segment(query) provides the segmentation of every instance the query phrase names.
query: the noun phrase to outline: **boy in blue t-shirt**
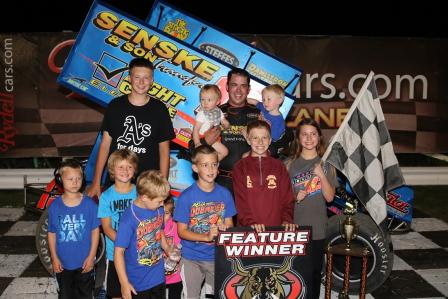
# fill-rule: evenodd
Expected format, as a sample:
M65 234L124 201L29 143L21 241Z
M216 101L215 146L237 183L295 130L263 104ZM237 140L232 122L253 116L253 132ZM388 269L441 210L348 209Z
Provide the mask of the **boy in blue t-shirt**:
M202 284L205 277L205 282L213 288L214 284L214 270L215 248L213 240L218 234L218 230L225 230L229 227L233 226L232 216L236 215L236 210L232 196L227 189L215 183L215 179L218 173L218 155L215 149L208 145L201 145L194 150L192 154L192 170L198 174L198 181L182 192L177 202L174 214L174 220L178 222L178 234L181 239L183 262L181 272L184 292L187 298L199 298Z
M258 100L250 98L247 99L248 103L255 105L262 112L263 118L271 127L271 134L272 142L276 142L282 137L285 132L286 127L285 125L285 121L282 115L279 110L284 100L285 93L283 88L277 84L273 84L266 87L262 90L262 102L259 102Z
M169 247L165 239L163 228L164 211L163 204L164 200L168 197L170 188L168 181L159 171L153 170L143 172L138 178L137 183L137 198L124 213L121 218L115 241L114 263L121 286L121 294L123 298L152 298L156 299L165 298L165 282L164 263L162 255L162 249L168 254Z
M48 210L48 240L52 263L53 270L56 275L59 288L59 298L92 298L94 286L94 273L93 268L99 240L99 221L97 217L97 207L95 202L89 197L83 195L80 191L83 181L83 171L79 162L73 159L69 159L61 163L56 175L58 180L62 180L64 193L53 201Z
M111 177L114 181L114 184L101 194L98 209L98 216L101 220L102 227L106 237L107 276L107 296L110 298L121 298L121 288L113 260L114 252L114 243L119 225L120 218L125 210L137 196L136 187L131 181L134 177L137 170L138 158L136 154L128 149L121 149L112 153L108 160L108 171Z

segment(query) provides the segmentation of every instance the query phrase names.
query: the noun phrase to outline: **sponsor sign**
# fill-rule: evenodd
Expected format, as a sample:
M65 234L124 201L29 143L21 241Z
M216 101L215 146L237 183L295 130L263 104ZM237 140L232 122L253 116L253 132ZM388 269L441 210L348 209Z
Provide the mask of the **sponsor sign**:
M414 192L409 186L403 186L388 192L386 201L387 205L387 210L388 214L400 219L409 223L412 221Z
M176 137L173 141L185 147L191 139L195 113L199 107L199 92L201 87L206 84L217 84L224 94L223 99L227 101L225 89L227 74L230 70L231 66L170 36L121 13L99 2L95 2L92 6L61 73L58 78L58 82L104 106L117 96L130 93L131 87L128 77L127 67L130 60L136 57L142 57L152 62L155 68L154 75L154 83L148 93L155 98L165 103L173 121ZM267 85L253 78L251 82L252 92L249 96L254 98L261 99L260 92ZM281 112L285 118L293 103L292 98L287 97L281 108Z
M285 232L283 227L268 227L267 231L258 233L252 229L239 227L220 232L216 240L217 249L215 261L215 298L225 299L252 298L307 298L309 294L309 288L311 281L311 259L310 250L311 230L307 227L302 227L296 232Z
M278 84L284 88L287 93L292 94L293 93L302 73L301 69L272 56L266 52L247 43L199 19L181 11L180 11L170 4L158 0L154 5L147 20L148 24L157 28L177 39L181 40L194 47L201 50L218 59L232 66L246 69L252 76L268 84Z

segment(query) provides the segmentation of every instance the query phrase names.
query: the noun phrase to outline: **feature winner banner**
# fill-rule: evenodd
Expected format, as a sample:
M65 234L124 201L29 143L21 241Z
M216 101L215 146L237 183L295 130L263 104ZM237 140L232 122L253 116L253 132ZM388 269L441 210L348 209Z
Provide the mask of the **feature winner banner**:
M301 69L293 66L277 58L275 58L263 51L254 47L247 43L217 29L207 23L178 10L169 4L158 0L154 5L147 20L147 23L190 45L207 53L235 67L244 68L253 76L269 84L278 84L283 87L288 94L293 94L302 73Z
M252 228L237 228L231 228L224 232L219 233L216 243L215 272L215 298L225 299L256 298L283 298L288 299L309 298L311 281L311 258L310 249L311 227L302 227L296 232L285 232L283 227L268 227L266 232L257 233Z
M142 24L138 21L99 2L94 2L58 79L59 83L105 106L114 98L121 95L130 93L131 86L128 80L127 64L135 57L143 57L153 62L155 68L154 73L154 83L149 94L167 105L175 129L176 137L173 141L187 148L191 137L194 122L195 112L199 107L199 90L205 84L217 84L224 93L228 73L232 66L221 61L203 52L198 51L182 42L148 25ZM257 99L261 98L261 90L267 85L251 78L252 91L249 96ZM280 109L285 119L294 101L288 96Z

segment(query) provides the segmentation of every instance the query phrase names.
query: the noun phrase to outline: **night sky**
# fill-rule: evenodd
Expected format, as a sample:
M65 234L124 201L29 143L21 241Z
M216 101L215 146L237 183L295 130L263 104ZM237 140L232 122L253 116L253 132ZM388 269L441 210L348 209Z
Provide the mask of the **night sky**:
M328 2L312 0L307 1L283 0L271 1L272 5L266 5L266 0L249 1L241 0L216 1L212 0L165 0L181 9L214 25L230 33L244 33L261 34L265 33L284 34L315 35L384 36L443 38L448 38L448 23L447 10L443 8L442 1L419 1L417 5L412 1L381 0L377 1L332 1ZM0 32L52 31L59 32L64 30L73 31L79 31L91 5L92 1L77 0L73 1L61 0L54 3L43 1L26 2L18 1L11 2L16 6L6 9L2 9L3 16L0 20ZM107 0L103 1L112 5L131 15L141 19L146 19L154 0ZM6 21L5 14L14 17L13 21ZM251 5L257 5L256 13Z

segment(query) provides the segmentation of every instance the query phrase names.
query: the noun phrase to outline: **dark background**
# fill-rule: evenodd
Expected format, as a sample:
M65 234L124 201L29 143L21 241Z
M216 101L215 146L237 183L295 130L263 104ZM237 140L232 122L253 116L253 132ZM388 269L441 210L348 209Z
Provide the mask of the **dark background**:
M392 0L362 1L331 1L327 2L314 0L302 1L291 0L285 1L259 0L255 1L239 0L216 1L212 0L165 0L179 8L212 24L230 33L246 33L261 34L265 33L311 35L395 36L400 37L414 37L447 38L448 25L447 10L443 8L443 1L398 1ZM0 32L24 32L28 31L59 32L65 30L78 32L93 1L87 0L77 0L73 1L61 0L55 2L49 1L42 1L24 2L16 0L8 3L8 7L2 7L2 16L0 20ZM112 5L131 15L144 20L148 15L154 0L105 0L104 2Z

